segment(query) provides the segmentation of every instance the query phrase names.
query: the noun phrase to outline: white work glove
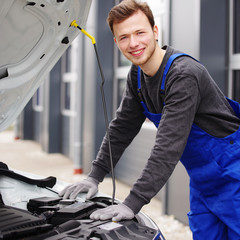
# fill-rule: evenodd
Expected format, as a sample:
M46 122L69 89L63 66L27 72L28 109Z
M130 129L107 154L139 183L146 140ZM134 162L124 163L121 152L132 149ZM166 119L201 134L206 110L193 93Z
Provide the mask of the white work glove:
M94 211L90 216L90 219L95 220L103 220L112 219L112 221L116 221L117 222L126 219L130 219L134 218L134 214L132 210L130 208L123 204L119 204L117 205L112 205L105 208Z
M74 184L69 185L62 190L59 194L60 197L63 197L63 199L67 199L67 198L71 199L75 199L80 192L87 193L86 199L88 200L89 199L95 195L98 191L98 186L99 182L96 179L89 177L88 178Z

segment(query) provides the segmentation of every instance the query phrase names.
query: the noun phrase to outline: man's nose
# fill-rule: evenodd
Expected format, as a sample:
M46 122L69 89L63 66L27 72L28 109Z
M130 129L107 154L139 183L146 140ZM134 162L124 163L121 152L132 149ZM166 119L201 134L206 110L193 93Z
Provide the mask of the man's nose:
M139 42L138 44L138 40L136 36L132 35L131 34L129 45L132 49L133 48L137 46L138 46Z

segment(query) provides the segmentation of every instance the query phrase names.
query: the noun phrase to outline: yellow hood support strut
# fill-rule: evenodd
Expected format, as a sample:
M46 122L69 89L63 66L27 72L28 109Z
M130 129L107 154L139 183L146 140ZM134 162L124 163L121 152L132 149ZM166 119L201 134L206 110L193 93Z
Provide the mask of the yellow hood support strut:
M71 22L71 26L73 26L77 28L82 32L88 37L90 38L94 47L95 52L99 69L100 71L102 81L100 86L102 99L104 114L105 119L106 131L108 139L109 147L109 152L111 168L111 172L113 185L112 201L112 205L114 204L115 198L116 187L115 182L115 177L113 164L112 155L111 144L109 131L108 127L109 123L108 118L106 104L104 90L103 86L105 82L105 80L100 61L97 49L96 44L95 38L86 31L79 26L76 22L76 20L75 20Z

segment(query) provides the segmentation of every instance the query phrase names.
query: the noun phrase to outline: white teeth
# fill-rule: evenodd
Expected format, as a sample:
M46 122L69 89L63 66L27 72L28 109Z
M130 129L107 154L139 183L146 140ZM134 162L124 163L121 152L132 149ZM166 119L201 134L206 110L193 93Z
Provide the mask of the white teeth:
M140 51L132 52L134 54L138 54L143 50L138 50Z

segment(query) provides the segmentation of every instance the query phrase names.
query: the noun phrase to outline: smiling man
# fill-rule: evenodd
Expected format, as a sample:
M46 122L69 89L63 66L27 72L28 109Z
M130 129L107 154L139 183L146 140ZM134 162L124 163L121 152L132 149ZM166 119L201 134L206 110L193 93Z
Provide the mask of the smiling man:
M110 122L109 129L114 165L115 166L125 150L140 130L146 117L154 123L157 128L155 143L141 175L126 198L121 204L110 206L92 213L91 218L97 220L111 219L115 221L133 218L135 214L157 194L169 178L179 160L185 167L190 177L190 203L189 224L195 240L201 239L215 240L240 239L240 121L239 104L225 97L202 64L188 55L176 50L169 46L160 47L157 43L158 29L155 25L152 13L147 4L133 0L124 0L109 11L108 22L118 48L132 63L127 79L126 88L115 118ZM91 198L98 191L98 185L110 171L109 148L107 135L105 136L98 154L92 165L92 170L84 181L68 186L59 194L65 198L75 198L79 192L88 192L87 198Z
M118 47L125 57L129 60L135 65L140 66L143 71L150 76L153 76L157 71L161 63L165 50L161 49L158 45L156 41L158 37L158 29L156 25L152 26L150 25L147 17L143 11L139 10L131 16L124 21L116 22L111 22L113 21L109 16L109 22L112 26L112 31L114 35L114 39Z

